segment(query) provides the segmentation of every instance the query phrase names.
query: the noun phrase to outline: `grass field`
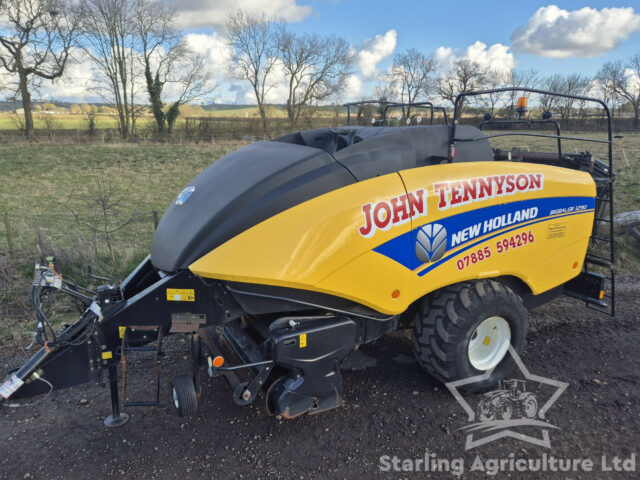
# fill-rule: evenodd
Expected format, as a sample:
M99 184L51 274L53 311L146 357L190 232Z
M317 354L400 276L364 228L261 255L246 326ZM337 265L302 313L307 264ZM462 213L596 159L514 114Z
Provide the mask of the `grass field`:
M7 255L7 238L5 226L0 222L0 282L6 285L0 289L0 315L21 321L28 306L28 280L32 274L33 261L39 248L42 254L54 253L65 265L67 271L86 280L83 268L90 262L98 270L121 279L148 253L153 235L153 210L162 213L179 191L196 175L212 162L241 145L230 144L178 146L158 145L54 145L39 144L0 145L0 212L6 212L17 254ZM640 134L625 135L622 139L616 139L614 163L616 174L615 204L616 212L640 209ZM636 241L624 229L619 229L616 239L618 250L618 270L624 273L640 271L640 250ZM554 149L554 144L545 139L512 137L495 139L494 146L504 148L515 145L537 151ZM110 191L108 217L102 214L99 192ZM577 142L564 142L564 151L584 150L584 144ZM11 336L11 327L0 327L0 344ZM592 149L595 154L606 153L604 145L595 145ZM115 254L110 256L109 245Z

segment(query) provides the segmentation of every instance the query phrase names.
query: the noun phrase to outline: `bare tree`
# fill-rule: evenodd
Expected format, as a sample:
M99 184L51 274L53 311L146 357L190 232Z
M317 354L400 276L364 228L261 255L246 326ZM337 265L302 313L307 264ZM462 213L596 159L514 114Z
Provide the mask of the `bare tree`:
M455 100L458 94L462 92L477 90L482 88L486 80L486 72L478 62L463 58L455 61L451 69L439 77L437 90L439 95L444 99L450 101L455 107ZM466 98L462 98L459 105L460 112L462 112Z
M562 93L569 95L586 96L591 88L593 78L589 76L576 73L572 73L565 76ZM568 97L562 97L559 102L559 108L562 120L564 120L576 113L581 118L584 114L585 101L579 100Z
M176 11L157 0L135 0L134 34L140 45L142 62L146 87L152 112L156 122L156 126L158 134L170 133L179 114L181 105L205 97L213 92L210 73L206 67L205 59L191 50L180 35L175 25ZM168 83L172 88L172 100L169 107L165 109L164 90Z
M612 117L616 116L616 110L619 106L621 98L614 86L610 75L608 69L602 68L595 76L594 81L597 88L598 96L601 99L609 106ZM604 109L602 111L601 121L605 119L606 115Z
M281 24L278 36L278 54L285 76L288 87L288 95L286 105L290 127L295 128L300 118L303 109L327 100L331 98L338 98L345 89L347 79L352 71L352 57L348 42L342 38L335 36L321 37L315 34L295 34L286 30L285 25Z
M567 74L558 73L545 78L542 82L544 89L557 94L580 95L585 95L591 86L592 78L577 73ZM540 103L544 110L548 110L557 109L563 121L569 117L574 113L576 104L581 112L584 107L583 102L579 102L575 99L568 97L563 97L542 94L540 99Z
M404 52L394 55L393 61L391 67L387 76L387 80L392 90L399 96L402 103L413 103L427 98L434 86L437 63L433 56L427 56L412 47ZM406 112L403 107L403 113L406 118L409 118L411 114L411 107L407 107Z
M0 2L0 63L7 72L17 76L18 88L24 111L24 130L27 137L32 137L34 129L30 86L34 77L41 80L54 80L62 76L68 63L77 40L79 18L75 5L64 0L5 0Z
M83 48L101 74L98 87L94 91L116 109L120 136L123 140L129 138L134 132L136 115L140 112L135 105L136 86L135 79L139 65L134 42L135 14L134 3L129 0L83 0Z
M226 22L226 37L231 50L231 56L228 63L228 68L231 75L235 79L248 81L252 86L256 99L260 116L265 134L268 135L267 116L265 105L266 96L276 83L273 77L274 70L278 61L278 38L284 22L274 19L270 19L263 15L255 15L238 10L228 15Z
M562 74L557 73L546 77L541 80L541 85L544 90L556 93L561 93L564 88L564 79ZM540 98L540 104L544 111L550 111L557 107L561 97L554 95L546 95L542 94Z
M513 72L497 69L489 69L486 73L486 75L483 87L489 89L498 89L507 85ZM490 109L489 113L493 116L498 104L502 102L504 98L508 97L509 92L495 92L487 95L488 105Z
M633 124L634 128L638 129L640 121L640 52L637 52L624 62L619 60L605 63L597 75L598 80L609 88L611 93L630 105L633 111Z

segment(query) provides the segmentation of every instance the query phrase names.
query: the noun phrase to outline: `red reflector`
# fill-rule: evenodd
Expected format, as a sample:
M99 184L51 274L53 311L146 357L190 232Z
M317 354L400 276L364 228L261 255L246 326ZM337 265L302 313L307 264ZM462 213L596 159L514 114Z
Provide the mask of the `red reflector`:
M455 146L454 145L450 145L449 157L452 159L453 158L455 158L457 150Z

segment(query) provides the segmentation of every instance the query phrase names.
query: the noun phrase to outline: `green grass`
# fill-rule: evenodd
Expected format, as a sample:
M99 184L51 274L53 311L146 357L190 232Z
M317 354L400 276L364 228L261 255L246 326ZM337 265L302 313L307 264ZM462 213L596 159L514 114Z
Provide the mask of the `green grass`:
M64 212L70 210L85 212L87 199L99 180L109 181L121 193L128 191L126 203L144 210L164 210L176 193L198 173L217 159L238 147L238 144L176 146L150 145L56 145L31 144L27 145L0 145L0 211L37 212Z

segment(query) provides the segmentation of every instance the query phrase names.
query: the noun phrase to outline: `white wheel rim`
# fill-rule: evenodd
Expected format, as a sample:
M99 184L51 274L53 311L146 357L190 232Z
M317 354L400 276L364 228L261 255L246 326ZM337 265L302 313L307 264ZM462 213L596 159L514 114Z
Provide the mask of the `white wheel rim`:
M479 324L472 335L468 348L468 355L471 365L477 370L484 371L492 369L499 364L507 353L511 337L511 332L508 322L502 317L493 316L486 319Z
M172 388L172 395L175 408L178 409L179 407L179 402L177 392L175 388Z

